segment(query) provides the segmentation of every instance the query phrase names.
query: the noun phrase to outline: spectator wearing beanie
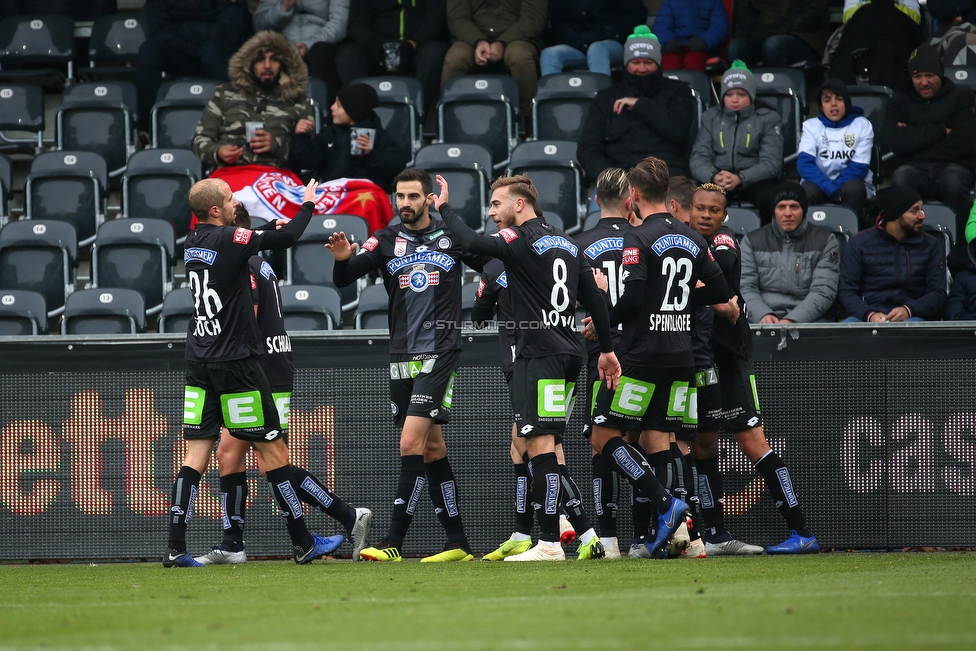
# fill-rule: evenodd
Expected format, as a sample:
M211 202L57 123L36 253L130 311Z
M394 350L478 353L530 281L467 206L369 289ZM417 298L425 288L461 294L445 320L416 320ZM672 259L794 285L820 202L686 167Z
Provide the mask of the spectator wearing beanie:
M683 82L663 77L661 69L661 44L645 25L638 25L624 44L624 72L622 81L597 93L592 102L578 144L577 156L590 182L594 182L600 173L611 166L629 169L649 155L666 161L672 176L688 175L688 135L695 110L689 86Z
M839 80L831 78L825 81L818 91L819 116L804 121L796 166L810 205L839 204L852 210L857 216L862 229L870 224L863 211L866 200L874 196L875 191L870 164L874 141L873 127L860 107L853 106L847 86Z
M842 255L838 297L843 307L850 315L846 321L895 322L910 320L936 320L941 318L946 302L946 273L943 240L922 231L924 216L921 196L912 189L901 186L893 186L878 192L869 209L869 214L875 218L875 226L859 232L847 244Z
M729 15L722 0L663 0L652 27L663 45L662 66L664 70L688 70L705 72L707 58L720 56L729 31Z
M790 180L777 185L771 192L769 201L774 220L769 224L746 235L741 244L741 293L745 301L747 315L751 323L773 324L784 323L807 323L824 321L836 298L840 271L840 259L838 242L831 232L806 220L808 207L806 193L800 185Z
M724 188L730 201L747 201L760 206L764 224L773 219L766 206L768 202L766 195L782 178L783 152L783 139L781 133L781 117L774 109L756 101L756 81L753 74L742 61L736 60L723 77L721 85L722 105L710 108L705 113L691 153L690 166L693 177L700 183L712 182Z
M895 155L895 167L890 183L915 189L925 200L942 200L954 210L956 217L957 246L950 260L950 266L956 258L961 268L967 264L963 236L970 209L970 193L976 180L976 107L972 90L955 84L943 74L943 66L937 51L929 45L921 45L913 54L909 62L908 72L914 89L907 93L897 92L889 103L884 126L885 143Z
M313 177L323 182L340 178L356 178L367 179L381 187L386 193L391 192L393 177L404 168L409 160L409 153L383 129L374 110L380 103L375 89L366 84L353 84L338 90L336 101L331 105L332 123L314 135L314 123L308 120L300 121L292 138L289 161L293 169L314 169Z

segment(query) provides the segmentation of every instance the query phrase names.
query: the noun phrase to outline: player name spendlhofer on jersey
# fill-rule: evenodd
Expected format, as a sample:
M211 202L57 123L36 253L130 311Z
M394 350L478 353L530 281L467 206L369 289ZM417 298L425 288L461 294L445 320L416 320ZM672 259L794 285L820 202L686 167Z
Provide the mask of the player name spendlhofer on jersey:
M648 216L641 225L633 228L625 234L622 261L626 275L625 293L631 283L644 282L644 294L637 317L625 321L619 352L622 362L645 367L651 359L654 366L665 367L691 366L693 362L691 335L692 292L699 277L707 284L708 278L721 277L721 270L711 257L707 244L701 236L666 213Z
M336 267L337 282L360 277L375 269L380 269L389 298L390 352L396 354L432 353L460 349L461 286L463 277L463 263L480 272L487 258L468 254L455 242L442 220L432 216L430 226L422 231L412 231L398 224L379 230L362 245L357 254L346 264L339 263Z

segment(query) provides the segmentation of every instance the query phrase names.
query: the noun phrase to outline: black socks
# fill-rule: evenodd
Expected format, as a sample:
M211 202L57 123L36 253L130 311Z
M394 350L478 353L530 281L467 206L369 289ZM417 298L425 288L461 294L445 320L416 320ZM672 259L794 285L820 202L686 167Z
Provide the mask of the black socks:
M267 471L267 479L270 485L278 507L285 519L288 532L294 546L304 551L310 549L314 543L311 533L307 529L303 516L303 508L294 484L295 480L292 470L293 466L290 465Z
M429 484L429 494L439 521L446 531L448 542L458 544L467 550L468 545L461 517L459 511L456 482L448 457L425 464L426 474Z
M595 506L599 524L601 537L617 537L617 512L619 496L619 486L618 477L600 453L592 456L593 493Z
M227 551L236 552L243 551L244 546L243 535L245 520L246 499L249 493L245 472L239 472L219 477L219 483L223 516L223 534L220 548Z
M175 479L171 495L168 547L177 552L186 552L186 527L192 516L201 476L199 472L187 466L182 466Z
M531 536L534 519L534 513L531 506L532 500L531 480L527 463L514 464L516 483L516 504L515 531L520 534Z
M561 480L558 462L554 451L538 455L531 460L532 488L535 501L534 505L540 529L540 541L558 543L560 539L558 519L559 499Z
M401 468L400 477L395 496L390 529L384 540L384 544L400 547L412 520L416 507L426 485L425 470L423 455L401 456Z
M806 527L805 518L799 506L798 499L788 470L782 459L774 451L770 451L754 464L757 471L763 479L768 489L774 498L776 506L787 522L790 529L795 530L802 536L811 536L812 534Z

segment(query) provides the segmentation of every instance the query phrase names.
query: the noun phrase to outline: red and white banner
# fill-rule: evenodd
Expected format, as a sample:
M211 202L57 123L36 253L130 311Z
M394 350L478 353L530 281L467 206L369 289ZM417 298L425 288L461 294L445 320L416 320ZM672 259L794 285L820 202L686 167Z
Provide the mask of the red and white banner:
M293 218L301 207L304 187L299 177L289 170L259 165L244 165L217 168L210 177L224 179L230 186L237 201L245 205L251 215L269 220ZM393 210L388 196L379 186L365 179L341 178L320 183L317 189L314 214L349 214L363 217L370 225L370 234L386 226L393 217Z

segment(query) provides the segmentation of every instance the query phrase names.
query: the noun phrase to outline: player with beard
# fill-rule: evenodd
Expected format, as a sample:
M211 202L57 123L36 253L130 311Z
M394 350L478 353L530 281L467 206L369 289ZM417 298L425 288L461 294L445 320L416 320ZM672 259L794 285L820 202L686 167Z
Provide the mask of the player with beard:
M263 352L258 358L270 383L284 438L287 443L294 370L291 342L284 325L277 277L269 262L257 254L248 260L251 292ZM252 445L248 442L233 437L222 427L217 449L221 500L223 515L223 540L209 552L195 559L202 564L239 564L247 561L243 538L246 504L249 492L246 479L245 456ZM353 545L352 558L359 561L359 551L365 547L373 512L365 508L353 508L308 474L296 490L302 501L315 506L341 523ZM251 229L251 219L245 206L237 204L235 224L238 228ZM285 224L286 220L278 220L255 230L270 230ZM255 453L261 475L266 476L263 458Z
M724 491L718 465L718 426L732 432L740 450L746 455L764 481L791 531L788 539L765 550L771 554L815 553L819 551L817 540L808 528L786 464L770 447L764 435L752 360L752 337L746 314L740 313L734 324L718 319L714 321L711 343L714 351L715 367L699 373L698 402L700 419L694 453L699 473L699 491L705 523L704 537L707 556L762 553L762 547L747 544L733 538L725 526L723 515ZM739 289L741 266L738 244L733 232L723 225L727 215L726 194L719 185L709 183L701 186L695 194L691 214L691 227L705 238L734 291L740 308L744 305ZM714 386L719 388L720 416L715 419Z
M209 464L214 443L224 425L233 437L252 443L264 460L268 480L277 505L283 516L293 545L296 563L304 564L335 550L343 542L343 536L320 537L307 531L298 494L299 486L313 493L321 483L303 469L291 466L269 381L258 359L261 348L253 309L248 261L259 250L287 248L296 242L309 223L314 206L316 182L312 180L305 189L301 208L296 216L279 230L255 231L235 226L237 204L227 183L219 179L205 179L192 185L188 198L189 207L200 222L185 240L184 257L188 284L193 293L194 314L188 325L185 356L187 360L183 435L188 447L173 486L170 509L168 550L162 561L165 567L202 567L186 550L186 527L192 515L200 479Z
M400 475L395 494L390 529L378 545L361 550L363 560L400 562L401 548L425 485L448 540L441 553L424 558L421 562L473 561L461 518L456 483L442 429L450 420L454 380L460 352L461 281L463 272L461 261L480 272L487 259L466 253L449 227L428 213L433 200L431 176L419 168L407 168L394 179L396 201L401 222L376 232L354 256L358 244L350 243L343 232L333 234L326 246L335 258L334 280L340 288L379 268L389 296L391 402L395 424L400 430Z

